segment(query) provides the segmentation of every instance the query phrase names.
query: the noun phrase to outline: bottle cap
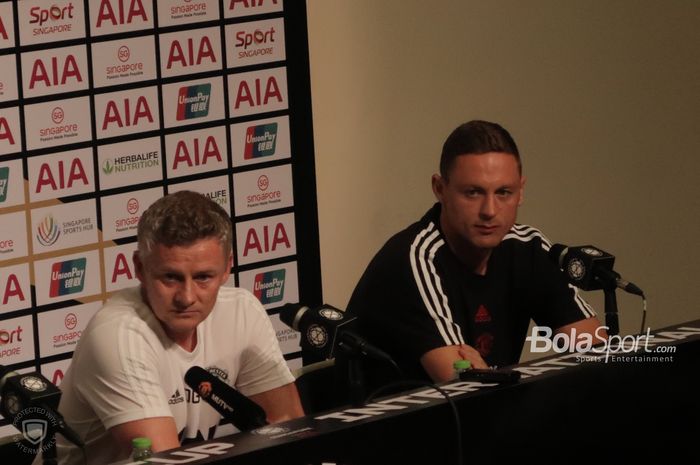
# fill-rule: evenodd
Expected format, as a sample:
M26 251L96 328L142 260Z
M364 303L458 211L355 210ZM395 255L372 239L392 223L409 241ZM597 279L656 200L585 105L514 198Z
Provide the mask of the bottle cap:
M132 445L134 448L138 448L142 449L145 448L149 448L152 446L152 442L150 438L142 437L132 438Z
M457 370L470 369L471 367L471 363L469 360L461 359L460 360L456 360L453 364L454 369Z

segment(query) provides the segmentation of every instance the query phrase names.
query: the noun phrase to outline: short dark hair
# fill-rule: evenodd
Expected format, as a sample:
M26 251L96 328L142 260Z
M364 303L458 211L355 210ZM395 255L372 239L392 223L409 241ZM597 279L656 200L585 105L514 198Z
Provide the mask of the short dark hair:
M226 258L232 251L232 223L229 215L220 205L203 195L192 191L180 191L166 196L159 199L146 209L139 221L137 233L139 253L143 259L148 256L156 244L161 244L168 247L177 246L186 246L200 239L215 238L221 242L222 248Z
M523 172L518 149L511 135L500 124L478 120L473 120L458 126L448 137L443 146L440 162L440 175L446 179L456 157L469 154L482 154L492 152L509 153L517 158L519 172Z

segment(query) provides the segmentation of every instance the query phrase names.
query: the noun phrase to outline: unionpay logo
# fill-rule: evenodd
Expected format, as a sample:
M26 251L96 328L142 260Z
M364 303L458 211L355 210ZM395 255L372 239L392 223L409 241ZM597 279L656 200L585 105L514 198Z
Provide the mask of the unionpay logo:
M277 123L266 124L248 127L246 131L246 139L244 155L245 160L274 155L275 151L277 136Z
M284 296L285 269L281 269L260 273L255 276L254 283L254 295L259 299L262 304L268 304L278 302L282 300Z
M54 263L51 269L51 279L49 296L53 298L66 295L82 292L84 286L84 282L86 267L86 258L81 258Z
M176 119L179 121L208 116L211 90L211 83L203 84L184 87L179 89L177 111Z
M0 167L0 203L6 202L9 183L9 171L10 171L9 167Z

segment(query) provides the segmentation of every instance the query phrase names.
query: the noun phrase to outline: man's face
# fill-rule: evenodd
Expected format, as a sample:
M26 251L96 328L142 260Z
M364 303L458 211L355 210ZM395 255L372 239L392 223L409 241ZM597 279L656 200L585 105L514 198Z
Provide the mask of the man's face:
M231 257L225 257L222 246L217 238L208 238L195 241L190 245L167 247L158 243L143 261L137 252L134 256L136 276L140 280L143 296L169 336L176 342L187 342L194 335L197 325L206 319L214 307L220 286L226 282L230 273Z
M457 156L446 180L438 175L433 175L433 191L442 205L441 225L450 245L461 251L482 251L495 248L515 223L518 207L522 201L525 179L520 175L516 157L510 154L497 152L491 152L484 154L472 154Z

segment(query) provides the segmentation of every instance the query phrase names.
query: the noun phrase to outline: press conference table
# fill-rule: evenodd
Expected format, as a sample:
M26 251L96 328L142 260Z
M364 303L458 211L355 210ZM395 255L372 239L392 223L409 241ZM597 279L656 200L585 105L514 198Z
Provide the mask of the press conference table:
M439 386L450 395L458 412L462 429L463 461L457 460L457 437L453 412L444 397L432 388L424 387L383 397L365 407L346 406L263 428L187 446L155 455L150 463L177 463L231 465L242 464L306 464L315 463L380 464L421 463L427 464L494 463L516 460L520 463L627 463L700 463L700 349L700 319L655 331L645 349L659 352L645 352L644 341L639 338L635 353L630 345L598 360L568 351L515 366L524 375L516 384L492 385L470 381L453 381Z

